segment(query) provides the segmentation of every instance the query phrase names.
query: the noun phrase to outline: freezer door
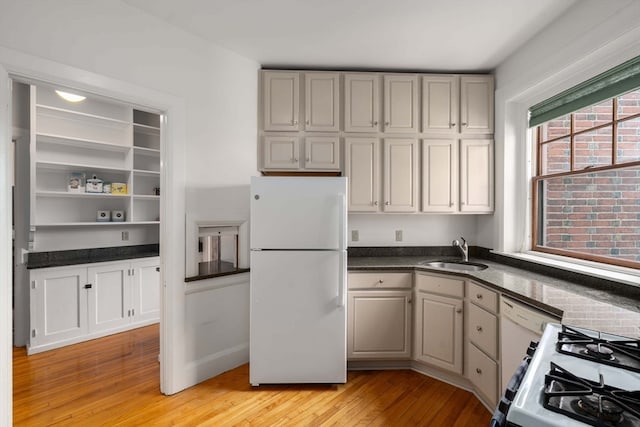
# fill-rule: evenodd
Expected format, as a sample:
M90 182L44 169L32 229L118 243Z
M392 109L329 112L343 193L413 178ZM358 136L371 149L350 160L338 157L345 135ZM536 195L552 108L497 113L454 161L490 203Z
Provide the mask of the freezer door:
M290 177L253 177L251 183L251 214L250 227L251 249L320 249L339 250L346 249L346 178Z
M347 252L330 251L252 251L251 258L250 378L250 383L254 385L273 383L346 383L346 318L344 302L346 267L343 260Z

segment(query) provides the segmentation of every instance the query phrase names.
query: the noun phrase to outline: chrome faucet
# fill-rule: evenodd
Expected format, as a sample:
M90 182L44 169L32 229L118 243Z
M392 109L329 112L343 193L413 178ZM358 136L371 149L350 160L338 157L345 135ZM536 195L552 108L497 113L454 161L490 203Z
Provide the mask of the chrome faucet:
M468 254L468 246L466 241L463 237L459 238L462 240L462 244L460 244L460 241L456 239L452 243L453 246L458 248L461 251L462 255L462 260L463 262L467 262L469 261Z

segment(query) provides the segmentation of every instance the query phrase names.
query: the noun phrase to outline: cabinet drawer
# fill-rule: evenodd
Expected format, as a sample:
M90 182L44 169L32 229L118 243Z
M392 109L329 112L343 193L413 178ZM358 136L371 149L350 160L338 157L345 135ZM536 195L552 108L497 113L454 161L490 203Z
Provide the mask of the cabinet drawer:
M498 294L493 291L476 284L472 282L467 282L467 294L470 301L477 305L495 313L498 311Z
M466 370L467 376L481 394L488 399L491 406L495 406L497 402L497 380L498 368L497 363L481 351L474 345L470 343L468 350L468 354Z
M416 287L418 290L442 295L463 298L464 296L464 280L455 279L439 276L426 275L421 273L416 273Z
M468 337L472 342L494 359L497 358L497 316L473 304L468 304Z
M379 288L412 288L412 273L367 272L365 273L348 273L348 289L354 289Z

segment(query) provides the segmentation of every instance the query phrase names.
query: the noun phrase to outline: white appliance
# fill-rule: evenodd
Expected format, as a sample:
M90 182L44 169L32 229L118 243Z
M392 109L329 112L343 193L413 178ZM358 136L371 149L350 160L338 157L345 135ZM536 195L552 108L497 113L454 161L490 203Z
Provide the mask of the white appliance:
M501 352L500 356L501 364L501 394L504 392L511 377L520 364L531 341L538 342L548 323L559 322L559 319L528 307L513 300L502 297L500 305L501 320L500 325L501 332L500 332L503 342L508 344L501 346Z
M640 341L624 337L581 328L567 328L559 324L552 323L547 326L506 415L506 426L564 427L605 426L640 426ZM612 388L625 390L626 397L614 402L608 397L596 398L607 395L603 390ZM560 377L553 365L571 373L570 382L554 379ZM596 411L603 411L595 417L587 402L595 402ZM607 357L601 358L589 355L590 347ZM549 391L557 393L558 397L550 397ZM626 404L626 411L621 407L620 402ZM589 400L593 396L597 397Z
M347 216L346 205L347 185L346 178L335 177L253 177L251 181L250 220L250 383L255 386L272 383L346 383L346 316Z

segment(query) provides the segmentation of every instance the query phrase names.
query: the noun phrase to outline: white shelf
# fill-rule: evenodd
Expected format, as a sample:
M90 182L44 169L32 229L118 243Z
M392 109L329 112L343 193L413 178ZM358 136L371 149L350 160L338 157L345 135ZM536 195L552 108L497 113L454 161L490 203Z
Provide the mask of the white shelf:
M134 194L133 197L134 199L143 200L159 200L161 196L157 195L142 195Z
M160 155L160 151L159 149L155 149L137 146L133 146L134 150L136 154L152 156L158 156Z
M111 198L125 198L132 196L129 194L122 194L100 193L89 193L85 192L81 193L77 193L64 191L37 191L36 194L37 197L49 197L72 198L86 198L91 199L104 198L108 199ZM156 196L149 196L152 197L158 197Z
M134 122L133 125L136 131L156 135L160 135L160 128L155 126L153 126L137 123Z
M145 170L134 169L133 171L135 175L142 176L160 176L160 172L159 171L155 171Z
M93 172L112 173L129 173L130 169L108 167L96 165L82 164L67 163L57 162L46 162L36 161L36 167L40 169L65 170L70 172L89 171Z
M96 140L84 139L44 133L37 133L36 136L37 142L41 142L54 144L65 145L76 147L86 148L88 146L96 149L121 152L125 153L131 150L132 146L128 145L113 144Z
M93 227L98 226L102 227L115 226L127 226L150 225L157 225L161 222L157 221L141 221L133 222L135 221L112 222L99 222L95 221L91 222L87 221L88 222L67 222L57 223L39 224L35 224L34 227L39 228L76 227Z
M37 108L59 112L68 113L72 115L82 116L88 118L102 120L109 122L118 123L126 125L132 124L132 122L122 120L103 116L67 109L41 104L36 104Z

